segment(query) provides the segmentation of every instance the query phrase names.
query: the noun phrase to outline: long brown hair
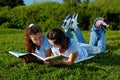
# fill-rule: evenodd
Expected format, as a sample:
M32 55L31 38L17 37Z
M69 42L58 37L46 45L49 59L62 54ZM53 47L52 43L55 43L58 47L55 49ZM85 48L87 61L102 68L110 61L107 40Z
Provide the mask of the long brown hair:
M28 53L34 53L35 52L35 48L36 46L32 41L30 38L30 35L35 35L37 33L41 32L42 33L41 27L33 24L31 27L30 25L26 28L25 33L25 48Z
M55 44L63 46L61 47L67 49L68 49L70 41L70 40L66 35L64 32L65 31L61 31L63 30L56 28L54 28L50 30L47 35L47 38L54 41Z

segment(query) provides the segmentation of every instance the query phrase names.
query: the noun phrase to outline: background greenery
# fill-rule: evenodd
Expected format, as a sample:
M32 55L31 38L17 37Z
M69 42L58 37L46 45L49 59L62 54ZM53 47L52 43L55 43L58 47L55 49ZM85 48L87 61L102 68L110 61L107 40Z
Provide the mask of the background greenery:
M120 32L118 31L107 31L106 35L107 41L107 49L110 51L106 53L102 53L97 55L93 58L79 63L78 64L74 64L70 66L50 66L44 65L37 63L25 63L23 62L18 58L8 53L9 50L13 51L24 52L25 52L24 47L24 30L18 29L7 29L1 28L0 30L0 34L3 34L1 35L0 36L0 80L119 80L120 78L120 47L119 49L120 41ZM89 31L83 31L83 35L85 39L87 42L88 44L89 38Z
M120 5L119 7L120 1L118 0L110 0L112 1L106 0L96 0L95 2L91 2L91 3L84 2L79 4L74 2L68 2L70 1L63 3L50 2L38 3L34 3L33 5L25 6L20 6L12 8L7 7L0 7L0 27L11 28L17 28L22 29L26 28L27 25L31 23L34 23L43 27L43 31L45 31L45 32L54 27L61 27L61 24L65 16L69 14L77 13L79 14L78 19L79 25L82 30L89 30L91 27L93 23L93 20L97 17L104 17L109 25L110 25L109 29L112 30L120 30Z

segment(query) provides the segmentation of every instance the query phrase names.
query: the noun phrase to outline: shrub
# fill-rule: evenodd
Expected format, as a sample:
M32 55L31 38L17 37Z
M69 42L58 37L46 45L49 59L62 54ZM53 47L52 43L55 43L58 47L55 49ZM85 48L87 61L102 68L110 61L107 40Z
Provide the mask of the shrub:
M39 25L43 27L43 31L46 31L54 27L56 27L61 28L61 24L63 20L66 15L71 14L77 13L79 14L78 19L78 26L83 30L89 30L91 27L95 18L98 17L104 17L107 21L108 24L110 24L110 29L113 30L120 30L120 13L120 9L119 5L120 1L116 0L109 1L107 0L100 0L92 3L85 3L77 4L72 2L60 3L52 2L38 3L38 4L36 3L32 5L26 6L21 6L13 8L14 9L9 9L8 7L4 8L0 8L0 25L7 27L18 28L22 29L27 28L25 27L31 23L33 23Z

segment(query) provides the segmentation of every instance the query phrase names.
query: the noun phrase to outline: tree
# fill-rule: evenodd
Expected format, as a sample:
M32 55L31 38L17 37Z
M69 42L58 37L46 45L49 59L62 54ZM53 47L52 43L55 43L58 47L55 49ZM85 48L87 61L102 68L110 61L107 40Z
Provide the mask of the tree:
M70 2L81 3L81 0L63 0L63 2Z
M78 3L85 2L89 3L91 1L95 1L93 0L63 0L63 2L69 2L67 1L72 2Z
M22 0L0 0L0 5L1 7L8 6L12 8L16 6L23 5L24 5L24 1Z

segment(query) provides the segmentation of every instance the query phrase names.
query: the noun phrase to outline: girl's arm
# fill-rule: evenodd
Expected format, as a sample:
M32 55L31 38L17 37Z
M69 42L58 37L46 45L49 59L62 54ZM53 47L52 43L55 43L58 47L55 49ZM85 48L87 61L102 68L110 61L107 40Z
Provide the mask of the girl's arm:
M73 64L76 59L78 55L78 52L75 53L71 54L70 53L68 60L67 59L68 64L71 63L69 64Z
M78 52L74 53L71 53L69 56L68 60L65 61L64 59L61 63L62 64L69 65L73 64L76 59L78 55Z
M65 65L69 65L73 64L76 59L78 55L78 52L74 53L71 53L68 58L57 60L50 62L51 65L57 65L61 64Z

